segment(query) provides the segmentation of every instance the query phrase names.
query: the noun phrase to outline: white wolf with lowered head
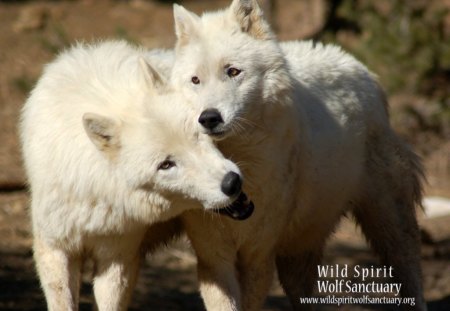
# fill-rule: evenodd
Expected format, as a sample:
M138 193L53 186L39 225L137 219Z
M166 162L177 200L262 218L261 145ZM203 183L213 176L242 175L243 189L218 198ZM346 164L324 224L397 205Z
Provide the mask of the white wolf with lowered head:
M203 131L218 140L219 149L228 157L239 163L246 180L244 190L255 202L255 214L245 222L203 217L197 210L183 213L182 221L198 257L198 271L201 292L208 310L260 310L270 285L275 266L282 286L296 309L308 308L298 300L311 294L325 243L344 213L351 212L374 249L386 265L393 266L395 279L402 284L401 296L416 298L415 310L426 309L422 294L419 254L419 232L415 217L415 206L421 203L421 165L417 157L395 134L389 124L385 95L374 77L365 66L337 47L307 42L277 42L255 0L234 0L228 9L204 14L200 17L175 4L174 10L177 41L171 83L181 90L196 110L199 124Z
M159 73L145 61L146 52L119 41L114 41L88 45L80 44L63 53L47 67L23 108L20 127L24 160L31 190L31 211L34 241L34 256L38 273L44 290L49 310L77 310L81 269L84 258L91 257L95 262L94 290L98 310L125 310L136 279L141 253L140 245L148 224L169 219L187 209L203 206L208 210L220 210L235 202L241 191L241 173L236 165L222 156L208 136L199 134L195 123L187 112L184 100L179 94L167 88Z

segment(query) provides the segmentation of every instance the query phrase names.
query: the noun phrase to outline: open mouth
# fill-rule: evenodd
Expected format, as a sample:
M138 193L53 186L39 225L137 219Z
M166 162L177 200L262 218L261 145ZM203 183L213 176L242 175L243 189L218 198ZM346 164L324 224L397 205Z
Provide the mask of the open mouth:
M242 192L241 192L238 198L230 205L226 207L214 210L214 212L231 217L232 219L239 220L244 220L250 217L254 210L254 205L252 201L248 200L247 196Z

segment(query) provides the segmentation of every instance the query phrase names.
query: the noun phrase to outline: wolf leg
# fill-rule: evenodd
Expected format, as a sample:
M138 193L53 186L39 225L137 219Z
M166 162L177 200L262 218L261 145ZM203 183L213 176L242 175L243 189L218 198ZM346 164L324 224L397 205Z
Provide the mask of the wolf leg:
M241 288L242 302L243 310L248 311L254 311L261 310L273 280L273 276L275 268L273 254L268 254L264 256L257 256L243 252L240 252L238 258L239 281Z
M197 269L200 292L207 310L222 311L235 311L242 310L241 303L240 287L238 280L238 273L235 266L237 253L234 242L230 235L224 234L225 230L219 227L225 225L221 222L216 222L215 220L222 221L221 216L210 213L206 214L202 211L193 210L183 214L182 219L183 226L189 238L196 253L198 262Z
M234 265L232 262L210 263L206 263L199 255L198 273L198 277L200 285L200 290L205 306L207 310L222 311L235 311L242 310L240 299L239 286Z
M314 250L300 252L294 255L278 255L276 258L276 263L279 280L285 292L289 299L294 310L311 310L313 306L306 305L300 303L300 298L305 297L311 297L314 285L314 281L317 277L317 266L320 264L322 256L322 248Z
M127 235L110 237L106 237L96 241L98 247L95 251L94 259L96 264L96 273L94 277L94 293L97 306L99 311L113 311L126 310L128 306L137 278L141 259L140 244L144 234Z
M34 257L43 290L46 298L48 311L78 310L78 302L81 264L79 257L72 257L64 251L50 245L38 237L35 237L34 246Z

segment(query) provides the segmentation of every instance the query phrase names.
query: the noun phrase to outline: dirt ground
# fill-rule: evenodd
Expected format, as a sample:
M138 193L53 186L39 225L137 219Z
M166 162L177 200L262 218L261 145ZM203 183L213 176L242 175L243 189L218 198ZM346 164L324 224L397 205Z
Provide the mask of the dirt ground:
M166 2L142 1L104 1L85 0L81 1L40 2L32 1L0 1L0 117L0 310L45 310L45 302L33 266L31 247L32 240L28 212L29 197L26 190L16 129L20 109L27 95L40 75L45 64L53 59L57 52L77 41L89 41L107 38L121 38L144 45L149 48L172 48L174 41L172 15L172 6ZM196 260L185 238L146 258L133 299L131 310L204 310L203 305L197 290L195 266ZM450 216L428 219L420 214L420 223L423 231L422 262L426 300L430 311L450 310ZM329 243L324 262L328 264L337 263L369 267L378 263L351 220L346 219ZM277 23L280 39L300 38L315 30L320 22L320 18L313 18L324 9L316 5L306 6L298 1L288 0L289 6L280 7L278 15L271 18ZM433 139L433 152L424 153L428 182L425 194L450 197L450 140ZM275 282L263 310L289 310L289 304L278 284ZM81 300L81 310L90 310L92 305L92 294L89 286L90 268L88 263L84 273ZM230 1L191 1L182 2L193 11L200 12L204 10L225 7ZM370 305L358 306L340 306L340 310L371 310ZM335 310L335 306L318 306L318 310ZM389 99L395 110L395 95ZM374 308L380 310L391 310L385 306ZM304 14L309 8L314 14ZM425 150L424 146L414 146L418 149Z

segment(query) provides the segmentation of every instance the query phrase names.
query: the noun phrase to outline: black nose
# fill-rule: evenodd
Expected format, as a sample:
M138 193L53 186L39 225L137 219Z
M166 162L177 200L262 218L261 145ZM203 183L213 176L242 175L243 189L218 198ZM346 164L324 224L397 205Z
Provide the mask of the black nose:
M205 109L201 114L198 120L198 121L201 125L207 129L211 130L221 123L223 123L223 120L220 113L217 109Z
M221 188L222 192L228 196L233 196L239 194L241 191L242 181L240 175L234 172L228 172L223 179L221 184Z

